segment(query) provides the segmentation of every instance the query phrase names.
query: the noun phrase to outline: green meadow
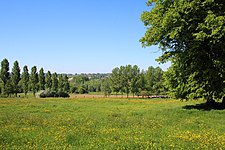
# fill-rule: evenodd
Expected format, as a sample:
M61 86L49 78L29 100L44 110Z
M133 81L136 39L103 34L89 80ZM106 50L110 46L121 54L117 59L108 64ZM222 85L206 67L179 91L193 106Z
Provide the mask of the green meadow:
M23 98L2 98L0 101L0 148L3 149L130 149L220 149L225 149L225 110L210 110L198 109L194 106L204 102L200 101L195 101L181 102L177 100L147 99L131 99L109 98L63 98L53 99Z

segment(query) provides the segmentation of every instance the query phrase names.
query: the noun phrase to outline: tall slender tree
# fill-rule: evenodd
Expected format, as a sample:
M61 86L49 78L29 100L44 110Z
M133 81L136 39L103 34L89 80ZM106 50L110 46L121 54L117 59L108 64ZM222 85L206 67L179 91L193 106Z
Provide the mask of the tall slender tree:
M58 82L57 73L53 73L52 78L52 90L57 92L58 90Z
M7 80L4 91L4 94L11 97L11 93L12 95L14 90L13 88L13 85L11 79L11 78L8 80Z
M17 98L18 88L18 84L20 80L20 69L18 61L15 61L14 64L12 71L11 80L12 81L13 93L15 93L15 94Z
M45 90L45 77L44 70L42 67L39 71L38 77L39 83L39 89L41 90Z
M58 84L58 90L59 92L63 92L64 87L63 76L62 74L59 75Z
M52 85L52 77L50 76L52 76L50 71L48 71L46 75L45 81L46 83L46 89L51 89Z
M37 68L38 67L34 66L31 68L30 80L31 92L32 90L34 97L36 92L37 92L38 88L38 77Z
M45 90L45 75L44 70L42 67L39 71L38 78L38 80L39 84L38 82L39 86L39 90Z
M66 75L65 74L63 80L64 84L63 91L68 93L70 91L70 87L68 79L68 76Z
M29 75L28 68L26 65L23 67L22 80L22 85L23 91L25 95L26 96L28 92L29 88Z
M139 82L140 74L140 70L137 65L134 65L131 70L130 76L131 74L130 81L130 90L132 94L133 92L133 98L135 94L138 93L139 89L139 85L140 87Z
M6 58L2 60L4 61L1 62L1 70L0 75L1 79L3 82L3 93L4 93L6 86L7 81L10 79L9 67L9 63L7 59Z

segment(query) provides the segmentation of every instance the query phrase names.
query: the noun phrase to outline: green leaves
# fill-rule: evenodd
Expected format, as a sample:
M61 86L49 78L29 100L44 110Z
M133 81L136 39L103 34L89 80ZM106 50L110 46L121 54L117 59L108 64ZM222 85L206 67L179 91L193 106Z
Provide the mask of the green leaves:
M178 95L185 97L191 93L202 91L206 93L213 93L214 97L220 97L221 89L225 89L224 79L225 81L225 62L224 64L225 56L225 5L223 1L217 0L160 0L156 1L149 1L149 3L154 2L153 8L148 12L144 12L141 16L144 25L148 27L144 36L140 41L144 47L154 45L158 45L164 53L158 60L160 62L172 61L177 67L173 67L175 76L178 80L176 82ZM193 74L195 77L191 78ZM196 97L192 95L191 97Z
M18 61L15 61L14 64L12 71L12 75L11 78L12 82L12 86L14 90L13 89L13 93L15 93L17 97L18 88L18 84L20 80L20 70Z

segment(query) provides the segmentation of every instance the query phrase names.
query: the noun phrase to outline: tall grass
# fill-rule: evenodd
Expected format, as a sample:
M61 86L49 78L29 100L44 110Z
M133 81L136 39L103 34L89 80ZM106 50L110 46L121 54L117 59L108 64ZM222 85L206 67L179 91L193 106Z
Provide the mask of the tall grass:
M158 100L123 99L101 98L96 99L92 98L62 99L38 99L34 98L22 99L0 99L0 147L3 149L221 149L225 148L225 110L219 110L203 111L195 109L183 109L187 105L194 105L200 103L195 101L187 102L182 102L174 100Z

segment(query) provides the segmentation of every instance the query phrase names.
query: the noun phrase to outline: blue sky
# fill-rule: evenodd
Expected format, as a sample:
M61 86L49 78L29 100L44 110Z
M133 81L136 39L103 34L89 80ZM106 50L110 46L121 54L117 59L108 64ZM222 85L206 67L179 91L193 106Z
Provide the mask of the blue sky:
M28 65L30 68L35 65L39 68L43 67L45 71L49 70L53 72L64 73L83 73L110 72L115 67L128 64L137 65L142 69L146 69L150 66L158 67L158 63L154 60L161 54L157 46L142 48L139 40L144 34L146 29L140 19L142 11L151 9L145 5L146 0L114 0L112 1L100 0L91 1L77 0L3 0L0 3L0 60L7 58L11 66L15 60L19 61L21 69L24 65ZM163 65L162 68L165 69L170 65Z

